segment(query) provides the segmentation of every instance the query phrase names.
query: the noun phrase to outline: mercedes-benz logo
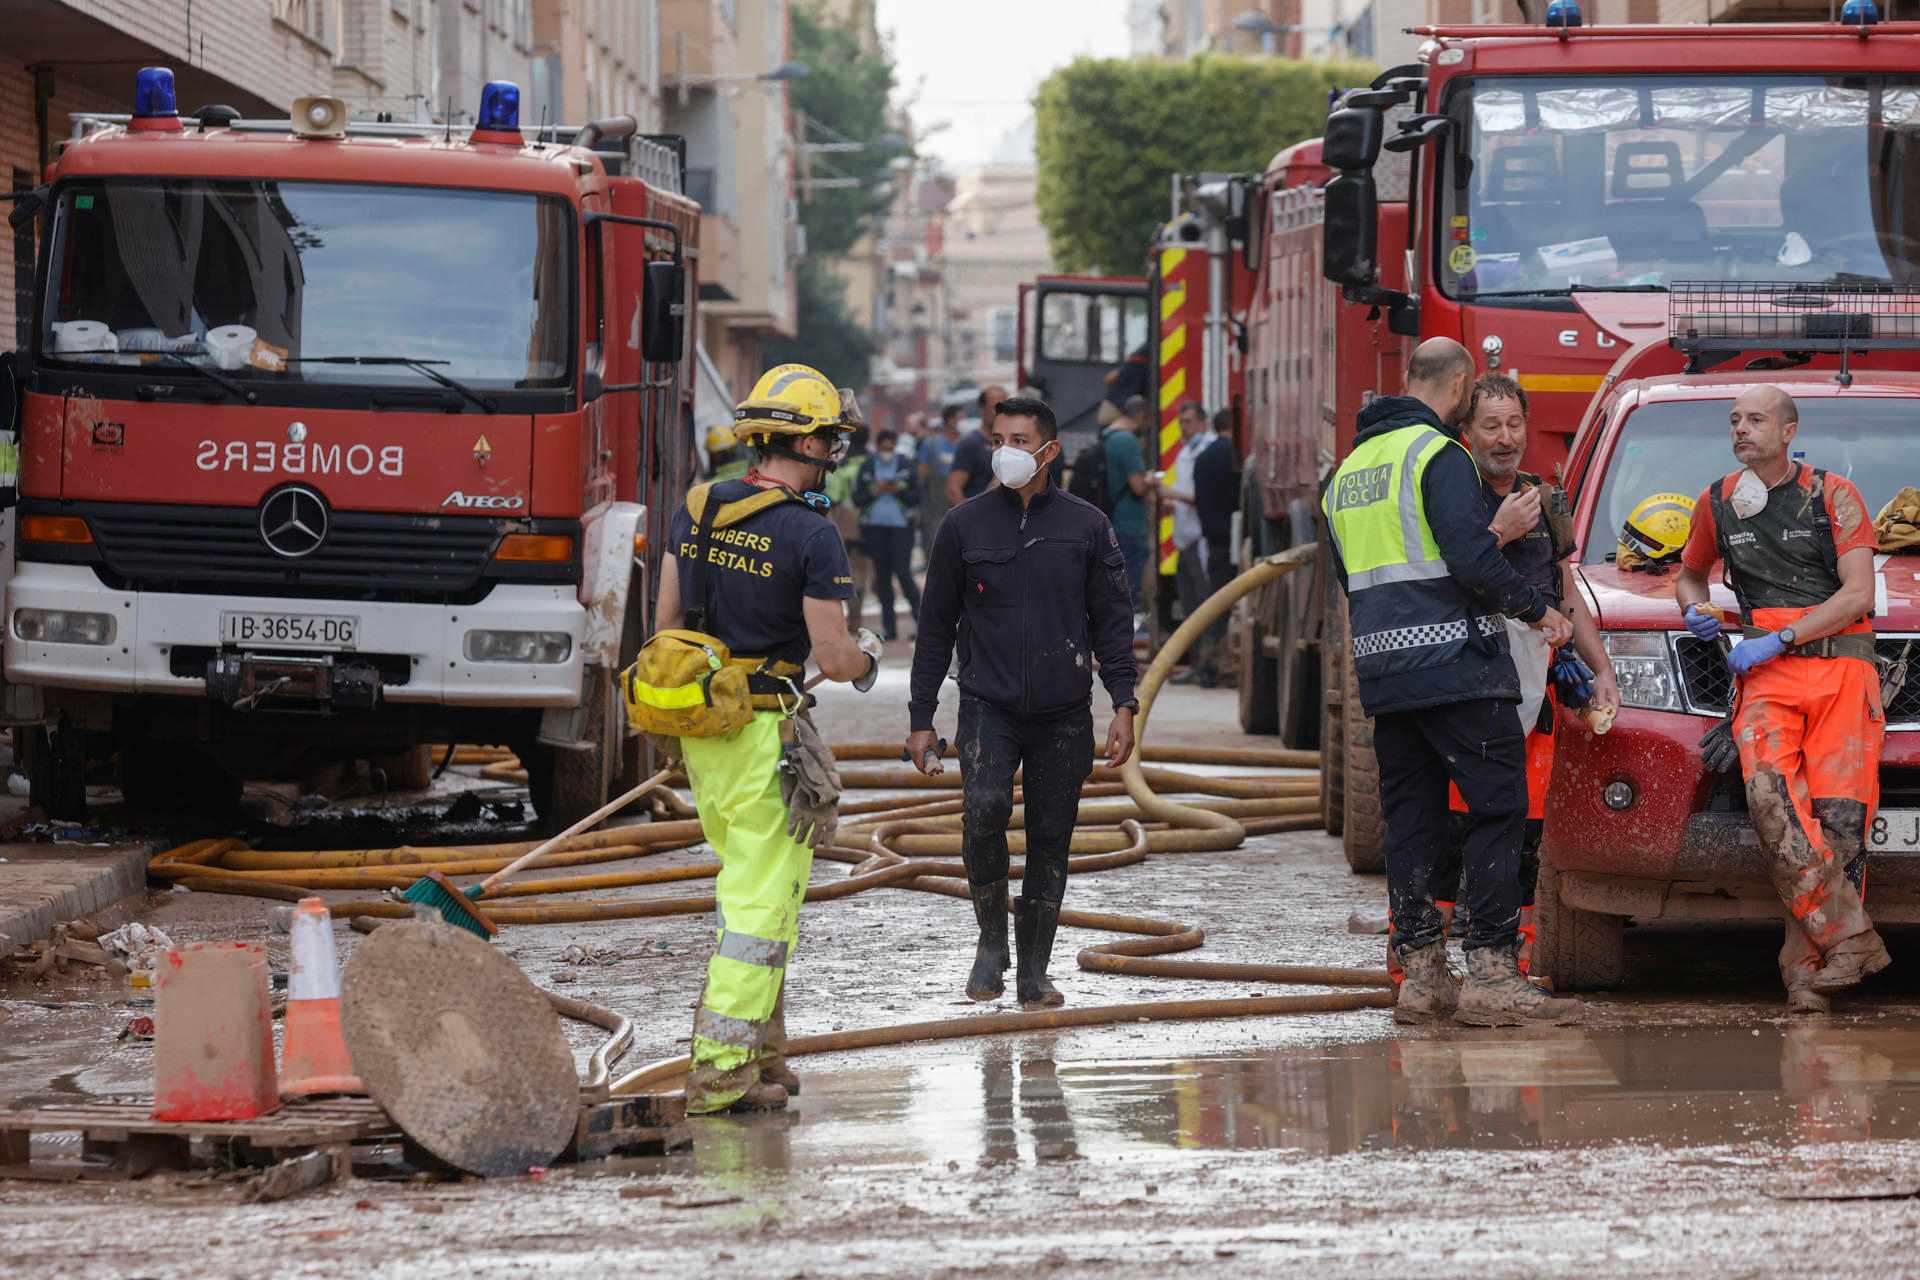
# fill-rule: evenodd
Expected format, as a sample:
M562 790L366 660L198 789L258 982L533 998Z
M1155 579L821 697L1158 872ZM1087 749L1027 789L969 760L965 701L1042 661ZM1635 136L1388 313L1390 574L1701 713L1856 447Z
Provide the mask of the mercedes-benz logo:
M283 558L294 559L305 557L320 548L329 529L329 513L324 499L314 490L301 486L289 486L269 494L260 505L259 528L263 542L270 550Z

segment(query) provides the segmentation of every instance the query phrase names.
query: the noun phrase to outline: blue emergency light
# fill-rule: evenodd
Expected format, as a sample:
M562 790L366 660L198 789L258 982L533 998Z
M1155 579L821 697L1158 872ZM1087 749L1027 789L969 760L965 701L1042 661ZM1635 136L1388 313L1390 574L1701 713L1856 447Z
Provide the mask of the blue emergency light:
M1583 15L1577 0L1553 0L1547 7L1544 21L1546 26L1552 28L1568 28L1581 27L1583 23Z
M520 89L516 83L508 81L490 81L483 87L476 125L478 131L518 132L520 125Z
M137 72L133 117L137 119L160 118L177 118L177 107L173 72L167 67L147 67Z
M1874 0L1846 0L1840 14L1840 22L1844 24L1865 26L1875 24L1881 21L1881 14Z

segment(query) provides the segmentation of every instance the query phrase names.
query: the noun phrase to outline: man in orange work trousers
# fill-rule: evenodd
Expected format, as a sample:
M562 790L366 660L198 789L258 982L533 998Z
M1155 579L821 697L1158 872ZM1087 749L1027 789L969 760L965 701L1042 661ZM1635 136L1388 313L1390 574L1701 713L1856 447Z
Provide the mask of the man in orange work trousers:
M1858 489L1847 480L1793 459L1788 452L1799 422L1795 401L1777 387L1756 387L1736 398L1731 413L1732 451L1745 468L1713 483L1697 503L1675 593L1690 633L1709 642L1721 636L1721 624L1708 608L1708 572L1719 559L1739 605L1744 635L1726 657L1737 684L1732 718L1701 741L1710 765L1730 730L1744 777L1750 815L1787 914L1780 967L1791 1013L1825 1013L1832 995L1887 967L1891 960L1863 907L1866 838L1879 797L1879 763L1886 725L1872 630L1874 531Z

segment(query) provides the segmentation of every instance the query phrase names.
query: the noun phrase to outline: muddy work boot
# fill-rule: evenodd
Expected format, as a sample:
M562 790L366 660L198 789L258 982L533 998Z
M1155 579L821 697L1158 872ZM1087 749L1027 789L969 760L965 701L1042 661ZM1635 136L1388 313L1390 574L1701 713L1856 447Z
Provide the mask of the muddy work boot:
M784 1010L784 981L768 1022L759 1063L759 1079L761 1083L778 1085L785 1090L789 1098L799 1097L801 1090L801 1080L788 1066L785 1054L787 1038Z
M1834 945L1825 955L1823 964L1812 976L1808 984L1812 991L1821 995L1830 995L1856 985L1866 977L1878 973L1890 965L1891 959L1877 931L1870 928L1864 932L1847 938Z
M1787 1010L1789 1014L1797 1016L1822 1016L1831 1013L1831 999L1805 986L1798 986L1787 990Z
M1394 1021L1404 1025L1418 1025L1439 1022L1451 1016L1458 1002L1459 990L1455 977L1447 962L1446 943L1443 937L1419 949L1395 948L1404 975L1394 1005Z
M719 1111L705 1114L740 1114L784 1110L789 1103L789 1094L782 1085L762 1081L751 1086L746 1092Z
M1043 1009L1064 1005L1064 997L1047 978L1051 948L1057 927L1060 904L1022 897L1015 900L1015 920L1018 957L1016 980L1018 999L1023 1009Z
M1577 1022L1584 1017L1584 1008L1577 1000L1553 997L1520 974L1513 946L1469 949L1466 953L1468 973L1452 1018L1465 1025L1485 1027L1532 1025L1557 1025Z
M995 1000L1004 993L1004 974L1010 966L1008 935L1008 886L1005 878L989 884L969 886L979 930L975 960L966 985L966 995L976 1001Z

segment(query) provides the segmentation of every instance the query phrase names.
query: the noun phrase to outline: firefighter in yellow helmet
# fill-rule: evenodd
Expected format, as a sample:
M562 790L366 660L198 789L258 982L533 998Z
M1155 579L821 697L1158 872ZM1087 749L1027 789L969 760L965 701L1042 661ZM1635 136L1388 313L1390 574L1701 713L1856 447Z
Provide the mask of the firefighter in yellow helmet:
M731 425L722 424L711 427L706 436L705 443L710 471L710 480L715 482L743 478L750 465L736 433Z
M687 1108L693 1114L783 1108L800 1083L784 1063L784 983L815 846L830 842L837 818L838 774L808 715L803 666L810 656L825 678L870 688L877 670L880 642L869 633L848 634L843 604L852 587L847 552L825 509L824 480L844 456L848 418L842 393L822 374L805 365L785 364L769 370L735 411L734 435L758 457L743 478L695 486L674 520L659 583L658 628L647 649L705 650L693 678L678 686L650 682L647 650L628 680L629 715L643 729L683 723L679 742L702 827L723 866L716 881L716 942L693 1027ZM713 720L736 692L738 728Z
M1682 493L1664 492L1646 497L1632 509L1622 527L1617 545L1615 563L1621 569L1659 572L1676 567L1688 536L1696 500Z

